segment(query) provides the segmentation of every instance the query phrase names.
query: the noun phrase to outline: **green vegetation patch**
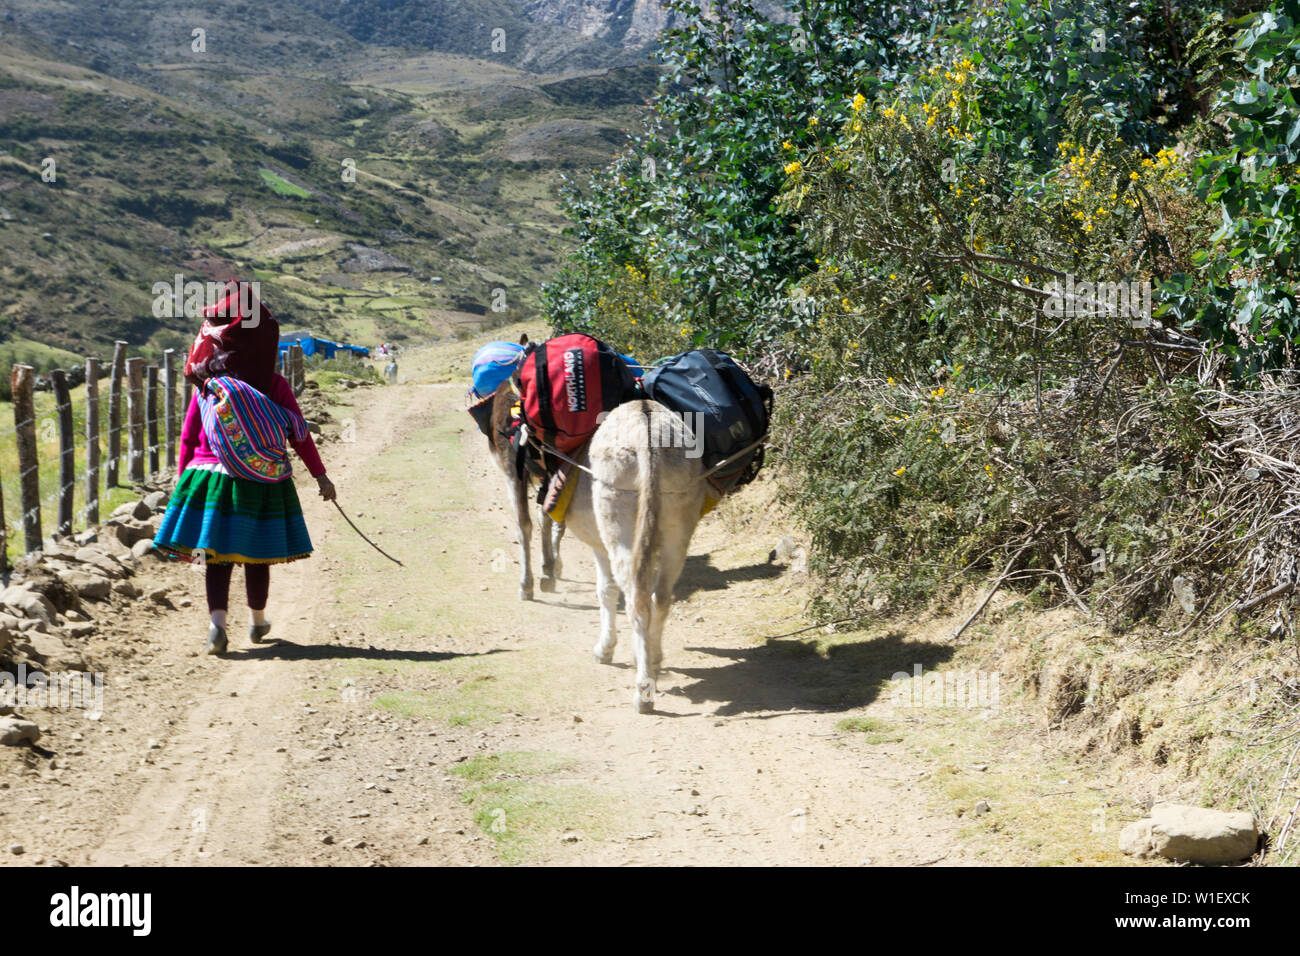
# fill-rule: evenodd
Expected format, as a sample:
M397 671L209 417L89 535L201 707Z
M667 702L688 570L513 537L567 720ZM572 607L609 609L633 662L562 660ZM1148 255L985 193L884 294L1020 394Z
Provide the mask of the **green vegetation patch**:
M311 193L301 187L289 182L267 168L259 168L258 172L265 183L278 195L289 198L309 198Z
M475 823L494 840L504 862L523 862L558 844L562 838L601 839L607 835L614 810L612 802L584 786L569 782L561 776L575 767L573 759L553 753L521 751L505 752L473 757L452 767L450 771L468 784L462 797L473 810Z

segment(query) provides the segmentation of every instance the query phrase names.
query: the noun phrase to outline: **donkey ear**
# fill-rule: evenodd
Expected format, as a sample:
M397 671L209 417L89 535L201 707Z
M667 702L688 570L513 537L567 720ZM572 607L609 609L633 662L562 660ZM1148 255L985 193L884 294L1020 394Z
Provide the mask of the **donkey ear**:
M526 332L521 335L519 342L520 345L527 345L529 341Z

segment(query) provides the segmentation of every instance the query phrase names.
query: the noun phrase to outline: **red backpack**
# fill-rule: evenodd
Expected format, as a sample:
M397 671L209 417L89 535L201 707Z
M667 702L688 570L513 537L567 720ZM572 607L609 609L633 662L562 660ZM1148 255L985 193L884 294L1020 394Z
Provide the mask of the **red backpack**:
M567 455L572 454L591 438L603 413L637 396L637 385L633 370L616 351L593 337L578 332L555 337L538 345L530 345L520 369L523 416L531 431L542 441Z

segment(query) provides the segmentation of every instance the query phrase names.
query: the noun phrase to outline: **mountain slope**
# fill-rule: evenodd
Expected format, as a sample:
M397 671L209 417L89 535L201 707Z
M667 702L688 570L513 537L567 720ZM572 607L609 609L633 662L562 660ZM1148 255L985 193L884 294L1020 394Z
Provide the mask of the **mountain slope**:
M385 48L355 38L298 3L211 3L202 18L157 2L133 2L92 18L89 2L46 7L19 1L0 20L0 280L10 292L0 307L0 358L19 354L48 365L51 344L82 354L119 338L150 348L184 345L194 321L153 315L154 284L241 274L263 282L263 294L283 324L368 340L445 334L466 325L525 315L562 239L555 199L559 176L603 164L632 125L656 74L648 68L556 75L532 73L498 60ZM204 50L192 49L192 30L206 29ZM52 161L54 182L40 177Z

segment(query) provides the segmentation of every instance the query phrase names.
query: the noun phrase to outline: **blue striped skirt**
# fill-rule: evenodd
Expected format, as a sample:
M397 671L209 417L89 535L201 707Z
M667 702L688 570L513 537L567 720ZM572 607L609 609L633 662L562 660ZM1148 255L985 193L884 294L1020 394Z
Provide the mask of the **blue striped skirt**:
M267 483L233 477L220 465L205 464L187 468L178 481L153 544L164 555L182 560L195 560L200 552L209 563L282 563L307 557L313 549L293 479Z

